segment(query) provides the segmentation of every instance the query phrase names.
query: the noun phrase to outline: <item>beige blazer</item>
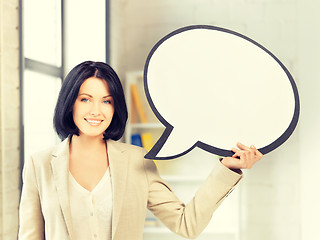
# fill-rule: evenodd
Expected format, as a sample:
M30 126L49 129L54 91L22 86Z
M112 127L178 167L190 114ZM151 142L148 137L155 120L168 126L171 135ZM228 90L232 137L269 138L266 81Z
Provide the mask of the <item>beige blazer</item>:
M225 168L220 162L199 189L191 202L186 205L177 198L169 187L160 177L153 161L144 159L146 153L144 149L134 146L114 141L108 139L107 144L113 191L112 240L137 240L142 239L144 223L146 214L146 208L150 209L170 230L187 238L194 238L204 229L210 220L213 212L239 181L243 176ZM73 229L68 194L69 148L69 140L66 139L56 147L33 155L25 164L23 172L23 187L20 206L20 218L19 239L24 240L42 239L55 240L74 239L74 232L78 229Z

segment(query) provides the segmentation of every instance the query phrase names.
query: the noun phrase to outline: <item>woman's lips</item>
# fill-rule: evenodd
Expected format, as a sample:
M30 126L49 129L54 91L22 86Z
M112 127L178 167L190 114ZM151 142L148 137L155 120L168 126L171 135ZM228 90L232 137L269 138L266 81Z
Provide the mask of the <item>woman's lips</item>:
M97 126L101 124L100 123L104 120L100 120L88 119L85 118L85 119L89 124L93 126Z

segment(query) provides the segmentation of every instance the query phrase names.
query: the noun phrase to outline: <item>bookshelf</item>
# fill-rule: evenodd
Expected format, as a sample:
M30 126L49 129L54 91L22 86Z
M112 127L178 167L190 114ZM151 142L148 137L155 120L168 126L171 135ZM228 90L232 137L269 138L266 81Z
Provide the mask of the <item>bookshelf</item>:
M161 176L170 186L178 197L186 203L188 203L214 167L214 161L218 157L197 148L184 156L173 160L160 161L156 161L159 172ZM164 130L164 127L154 115L148 103L144 93L143 78L143 71L127 72L124 86L126 97L129 116L124 137L124 142L131 143L131 136L135 134L142 134L147 133L152 135L153 143L159 138ZM240 240L240 220L241 216L240 211L241 201L240 186L238 186L224 201L221 205L215 212L211 221L207 227L197 240L209 240L213 239L226 240ZM143 237L144 240L156 240L161 239L180 240L185 239L171 232L148 211L147 214ZM131 85L136 85L139 92L140 98L146 117L146 122L141 122L133 99ZM194 163L197 158L197 164Z
M143 71L135 71L126 73L125 87L125 91L129 116L124 137L124 141L131 144L131 137L133 134L137 134L150 133L152 136L152 143L154 144L156 140L160 137L164 129L164 127L153 114L153 113L147 102L144 92L143 83ZM136 109L136 105L133 98L132 93L132 89L131 87L133 83L137 88L140 100L141 100L143 110L145 113L146 120L141 121L138 110Z

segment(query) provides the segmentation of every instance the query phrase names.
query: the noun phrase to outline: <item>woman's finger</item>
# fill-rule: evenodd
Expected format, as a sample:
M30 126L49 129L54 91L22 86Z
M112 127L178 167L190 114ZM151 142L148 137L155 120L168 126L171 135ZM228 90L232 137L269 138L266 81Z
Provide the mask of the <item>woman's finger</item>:
M250 148L243 144L239 142L238 141L237 146L238 148L242 150L250 150Z
M241 150L234 148L232 148L232 151L235 153Z
M237 150L237 152L235 152L235 154L231 157L236 158L238 158L236 157L241 158L241 155L242 157L245 153L244 150Z
M260 157L260 158L264 155L253 145L252 144L250 148L253 150L254 150L255 155Z

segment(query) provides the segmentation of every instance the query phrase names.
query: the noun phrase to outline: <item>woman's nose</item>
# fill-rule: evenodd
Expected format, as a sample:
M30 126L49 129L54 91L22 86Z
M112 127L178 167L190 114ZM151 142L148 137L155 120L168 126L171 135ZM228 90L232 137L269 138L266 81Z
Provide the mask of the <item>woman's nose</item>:
M90 115L95 116L96 116L100 115L100 111L99 104L98 103L94 103L93 102L92 107L90 110Z

